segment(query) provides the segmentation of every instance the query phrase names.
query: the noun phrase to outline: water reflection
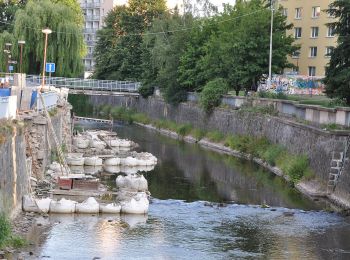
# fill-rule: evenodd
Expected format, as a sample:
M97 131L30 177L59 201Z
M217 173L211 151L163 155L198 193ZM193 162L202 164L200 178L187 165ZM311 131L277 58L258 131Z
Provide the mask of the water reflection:
M233 201L239 203L256 205L267 204L273 206L307 209L318 209L322 207L305 198L298 192L292 188L282 179L264 170L251 162L237 159L231 156L219 154L215 152L207 151L196 145L191 145L168 138L149 130L137 127L119 127L115 129L121 137L132 139L140 145L140 149L154 154L158 159L158 164L154 170L145 175L149 181L149 188L152 195L157 198L164 199L180 199L190 201L202 200L219 202L228 201Z

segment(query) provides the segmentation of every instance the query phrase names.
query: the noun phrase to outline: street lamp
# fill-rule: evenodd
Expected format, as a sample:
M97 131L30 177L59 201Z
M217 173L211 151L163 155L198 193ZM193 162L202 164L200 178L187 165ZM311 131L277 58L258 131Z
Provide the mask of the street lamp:
M12 45L11 43L5 43L5 48L4 52L7 53L6 68L6 72L9 73L9 63L10 53L11 53L10 49Z
M44 29L42 31L45 35L45 39L44 56L43 70L42 81L42 85L40 91L41 93L41 89L44 87L45 81L45 73L46 61L47 45L48 38L48 34L51 34L52 32L53 31L48 28Z
M270 0L271 16L270 34L270 43L269 60L269 72L268 81L268 85L269 89L271 87L272 73L272 59L273 41L273 29L274 11L274 0Z
M22 59L23 51L23 47L25 43L25 42L24 40L19 40L21 41L18 41L19 46L20 44L20 72L22 75Z

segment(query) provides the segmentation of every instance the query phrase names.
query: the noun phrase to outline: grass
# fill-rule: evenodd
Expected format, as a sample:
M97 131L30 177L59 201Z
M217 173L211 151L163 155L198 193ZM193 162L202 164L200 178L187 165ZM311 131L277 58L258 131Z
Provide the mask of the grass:
M9 120L1 119L0 122L0 145L4 143L8 138L8 137L13 135L15 127L17 129L18 133L19 134L23 132L24 126L23 122L20 122L16 120Z
M275 109L273 105L261 106L246 106L242 105L240 110L237 111L242 112L249 112L262 115L267 115L276 116L278 115L278 111Z
M220 133L222 132L216 131L212 131L208 132L205 136L209 140L213 142L217 142L218 143L224 140L225 138L224 134Z
M13 234L12 231L11 225L7 217L3 214L1 214L0 217L0 249L9 246L14 248L18 248L22 247L26 245L26 241L22 238L18 236Z
M314 178L314 174L309 167L309 162L306 155L294 155L289 153L287 149L277 144L272 144L266 137L256 137L244 135L225 135L219 131L211 131L207 132L201 129L194 128L190 123L177 125L174 121L166 120L152 120L145 114L132 111L125 108L110 108L109 110L114 118L131 123L136 122L153 125L159 129L165 129L176 132L179 135L183 137L187 135L191 135L198 141L204 138L216 143L222 143L226 146L234 150L248 154L260 158L272 166L276 166L289 176L292 183L295 184L302 179L310 179ZM259 113L270 114L274 113L274 109L272 105L265 107L256 107L255 112Z

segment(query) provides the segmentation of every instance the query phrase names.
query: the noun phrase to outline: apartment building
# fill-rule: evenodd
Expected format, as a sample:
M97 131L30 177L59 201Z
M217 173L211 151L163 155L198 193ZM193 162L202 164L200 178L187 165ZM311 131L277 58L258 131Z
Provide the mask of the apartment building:
M337 39L334 33L334 28L326 24L334 22L334 18L325 12L329 7L333 0L278 0L279 5L282 5L283 9L283 13L287 16L288 23L292 23L294 26L290 32L296 40L296 44L300 44L301 48L299 52L294 53L290 60L298 68L294 70L301 75L316 76L323 77L325 74L325 68L330 60L330 56L337 43Z
M87 54L83 60L85 71L93 71L95 63L93 57L94 46L96 45L97 40L96 36L96 32L103 27L104 19L110 10L115 6L119 4L123 4L127 1L107 0L80 0L80 5L82 9L84 15L85 21L84 32L83 30L84 35L84 39L86 43L87 47Z

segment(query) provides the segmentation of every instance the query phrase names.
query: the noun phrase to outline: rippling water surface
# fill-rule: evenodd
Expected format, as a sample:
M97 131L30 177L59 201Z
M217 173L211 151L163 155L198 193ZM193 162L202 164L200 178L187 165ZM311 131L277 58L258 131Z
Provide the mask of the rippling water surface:
M148 216L83 216L79 215L65 216L52 215L47 219L43 219L38 221L54 223L53 227L47 228L43 225L35 228L32 236L38 248L37 255L42 258L47 256L51 259L92 259L96 257L103 259L350 259L350 219L321 210L327 205L309 200L291 188L281 179L274 176L251 163L205 150L197 146L176 141L139 127L119 127L115 128L119 135L133 140L140 144L140 150L153 153L159 160L157 167L152 171L145 174L149 182L149 187L153 197ZM114 186L114 176L106 180L109 185ZM262 204L270 205L270 208L260 208Z

